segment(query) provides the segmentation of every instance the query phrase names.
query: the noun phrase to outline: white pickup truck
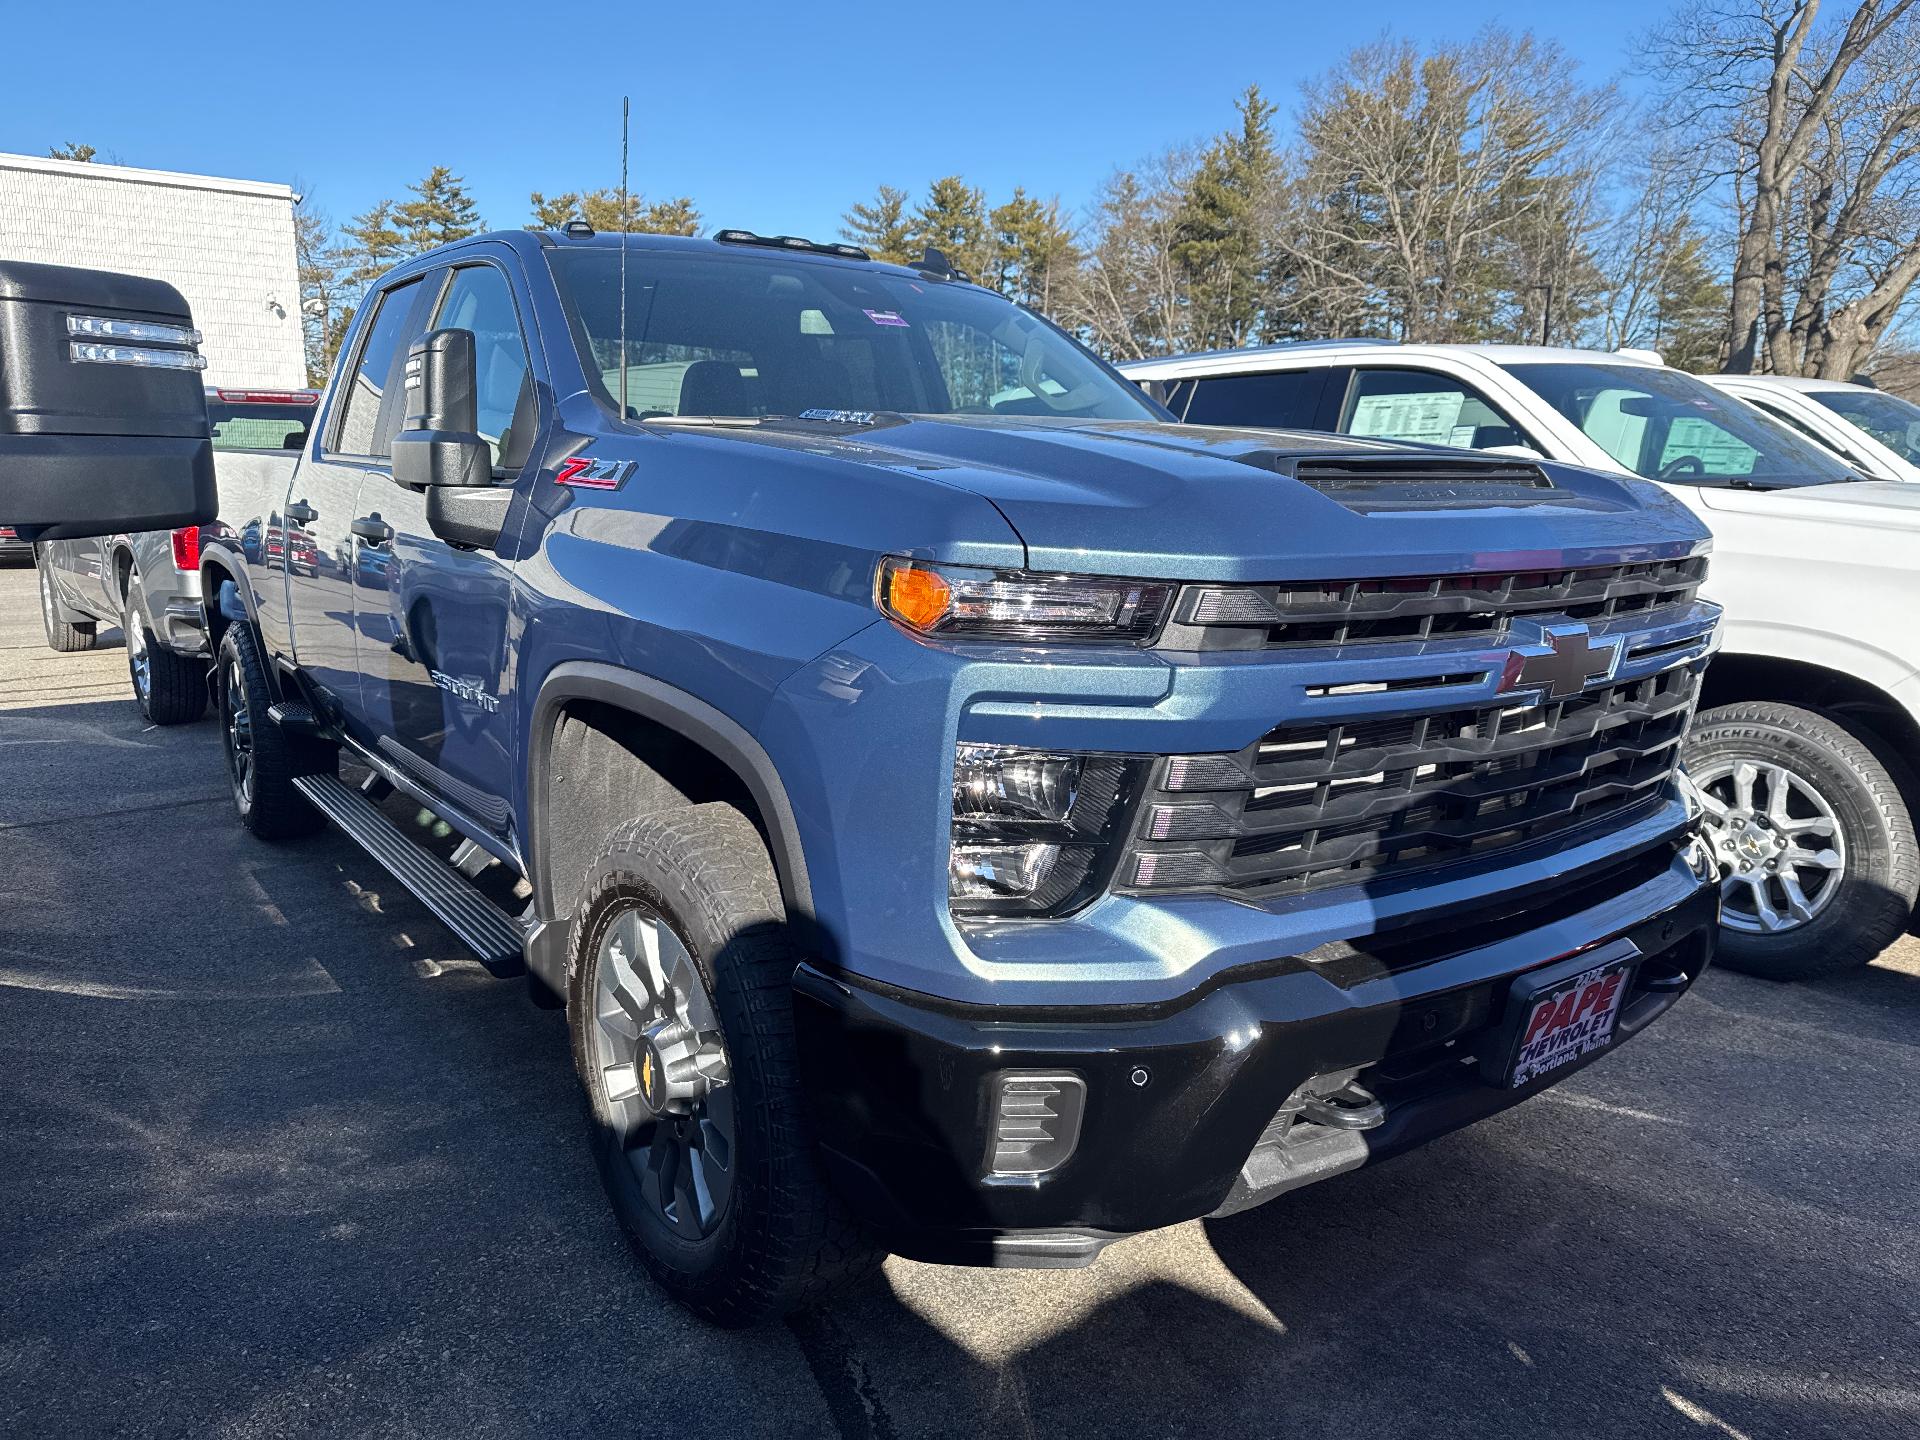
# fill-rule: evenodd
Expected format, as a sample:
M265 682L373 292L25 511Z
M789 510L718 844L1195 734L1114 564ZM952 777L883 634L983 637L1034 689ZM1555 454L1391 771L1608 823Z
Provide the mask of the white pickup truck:
M1708 675L1687 755L1723 876L1723 962L1780 979L1824 975L1870 961L1910 923L1920 880L1913 814L1920 801L1920 632L1911 624L1920 595L1920 484L1865 480L1834 453L1653 356L1534 347L1395 344L1366 340L1304 343L1135 362L1120 367L1189 424L1317 430L1553 459L1654 479L1697 511L1716 537L1706 593L1725 607L1724 646Z
M1701 377L1709 384L1740 399L1824 445L1865 478L1920 483L1920 406L1867 385L1832 380L1768 375L1718 375Z

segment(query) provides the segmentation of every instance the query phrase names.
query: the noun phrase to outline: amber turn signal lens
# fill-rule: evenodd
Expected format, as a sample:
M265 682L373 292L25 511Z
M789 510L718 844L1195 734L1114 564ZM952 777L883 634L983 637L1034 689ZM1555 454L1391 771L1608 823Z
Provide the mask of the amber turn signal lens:
M936 571L904 563L893 566L885 576L883 595L885 610L916 630L929 631L948 613L954 597L949 582Z

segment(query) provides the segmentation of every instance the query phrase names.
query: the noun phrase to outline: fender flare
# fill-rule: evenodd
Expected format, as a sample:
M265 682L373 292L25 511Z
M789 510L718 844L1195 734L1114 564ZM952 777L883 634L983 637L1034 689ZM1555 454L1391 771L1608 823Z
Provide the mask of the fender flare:
M563 892L548 872L550 819L537 799L548 790L553 739L560 710L568 701L585 700L609 704L660 724L705 748L730 768L746 786L766 827L771 857L790 921L803 936L813 932L815 921L808 870L791 801L773 760L750 732L715 707L686 692L645 675L601 662L569 661L555 666L544 678L534 703L527 743L528 876L534 888L536 913L544 922L558 919Z
M201 560L202 603L210 621L216 613L231 621L243 621L258 626L256 607L257 599L245 577L244 565L236 565L226 547L208 544L204 549ZM231 602L226 595L230 585L235 598Z

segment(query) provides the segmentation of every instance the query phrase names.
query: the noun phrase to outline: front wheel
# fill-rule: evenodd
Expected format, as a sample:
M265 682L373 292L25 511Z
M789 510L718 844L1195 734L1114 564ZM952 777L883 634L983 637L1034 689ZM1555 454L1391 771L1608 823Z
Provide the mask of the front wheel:
M642 818L615 832L587 876L576 907L568 963L569 1015L575 1062L587 1092L593 1145L608 1197L651 1274L678 1301L714 1323L742 1327L812 1302L869 1265L877 1255L826 1187L817 1169L799 1079L791 999L794 959L773 869L758 831L732 806L707 804Z
M1721 961L1732 968L1784 981L1831 975L1870 962L1905 930L1920 889L1920 847L1899 787L1883 762L1861 738L1823 714L1774 702L1748 702L1707 711L1697 719L1687 742L1686 767L1701 796L1703 834L1721 871L1722 906Z
M149 720L163 727L194 722L204 714L207 702L207 667L203 660L180 654L165 646L148 626L143 583L136 573L129 582L123 609L123 625L130 678L137 702Z

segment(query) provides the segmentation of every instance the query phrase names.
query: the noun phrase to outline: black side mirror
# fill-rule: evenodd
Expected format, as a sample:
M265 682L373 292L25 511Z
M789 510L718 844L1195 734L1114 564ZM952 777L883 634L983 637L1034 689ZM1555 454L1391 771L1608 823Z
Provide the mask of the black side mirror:
M447 486L475 487L492 485L492 451L477 430L477 370L473 332L450 328L431 331L411 346L405 366L405 422L391 444L394 476L399 483L416 488Z
M514 493L511 487L494 483L492 449L477 430L477 370L473 332L449 328L430 332L411 346L406 364L406 422L391 444L394 476L399 483L427 492L426 519L435 535L457 548L476 549L496 544Z
M0 260L0 519L28 539L78 538L116 532L179 528L213 521L218 511L202 371L206 368L188 306L178 290L164 282L94 270Z

